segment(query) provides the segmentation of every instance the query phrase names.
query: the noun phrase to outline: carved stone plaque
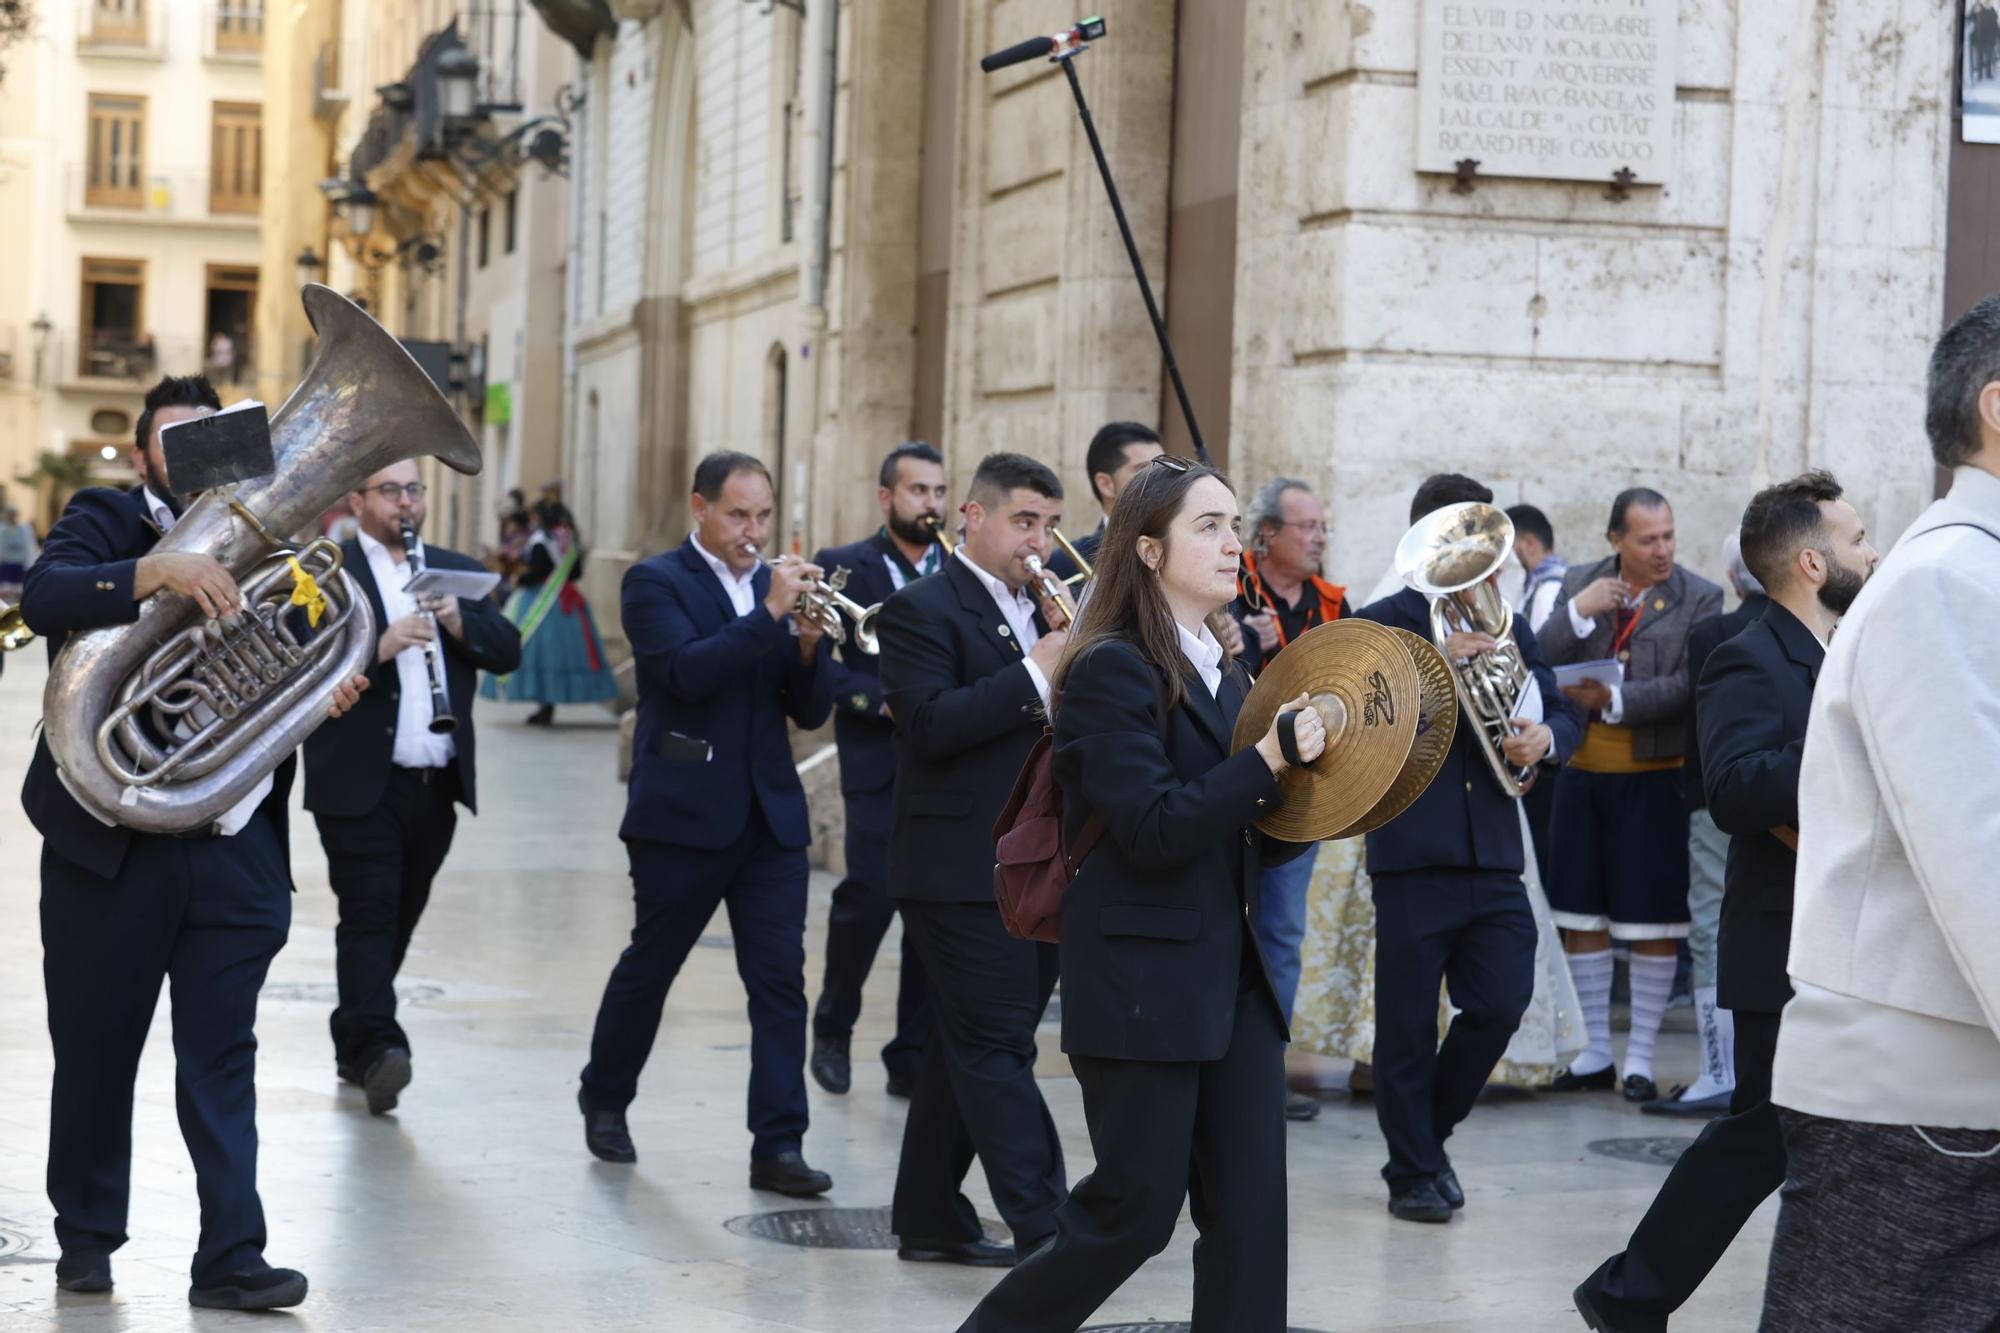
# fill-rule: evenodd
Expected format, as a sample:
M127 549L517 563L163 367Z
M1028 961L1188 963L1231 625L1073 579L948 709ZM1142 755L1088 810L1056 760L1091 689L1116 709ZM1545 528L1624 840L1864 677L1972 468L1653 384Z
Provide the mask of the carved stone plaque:
M1477 160L1477 175L1604 181L1627 169L1630 183L1663 184L1669 181L1674 159L1675 69L1678 0L1423 0L1419 72L1418 171L1451 173L1466 159Z

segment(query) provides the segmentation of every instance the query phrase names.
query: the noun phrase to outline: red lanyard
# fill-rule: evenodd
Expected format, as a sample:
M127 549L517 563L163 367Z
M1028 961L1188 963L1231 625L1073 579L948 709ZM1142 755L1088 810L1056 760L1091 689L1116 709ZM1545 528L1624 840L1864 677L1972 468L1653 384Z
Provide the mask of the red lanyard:
M1644 611L1644 602L1629 610L1621 610L1612 648L1614 658L1623 651L1634 633Z
M1340 602L1345 589L1331 587L1323 579L1308 575L1307 584L1317 593L1319 604L1317 621L1308 613L1307 628L1338 620L1340 616ZM1289 637L1267 586L1261 576L1254 557L1245 552L1243 561L1271 615L1281 650L1289 644Z

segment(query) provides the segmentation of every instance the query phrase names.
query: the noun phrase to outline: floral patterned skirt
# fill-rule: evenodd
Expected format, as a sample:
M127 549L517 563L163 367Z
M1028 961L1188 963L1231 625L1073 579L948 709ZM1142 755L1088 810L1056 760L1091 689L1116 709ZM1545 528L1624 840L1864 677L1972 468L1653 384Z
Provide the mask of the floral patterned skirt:
M1375 1021L1375 915L1362 838L1321 844L1308 899L1306 932L1302 947L1301 979L1291 1031L1296 1045L1321 1054L1360 1061L1371 1060ZM1581 1008L1531 854L1523 877L1538 931L1534 994L1529 1007L1490 1082L1520 1088L1536 1088L1564 1070L1586 1044ZM1440 1034L1448 1024L1452 1009L1440 990ZM1522 838L1524 848L1531 845L1524 820Z

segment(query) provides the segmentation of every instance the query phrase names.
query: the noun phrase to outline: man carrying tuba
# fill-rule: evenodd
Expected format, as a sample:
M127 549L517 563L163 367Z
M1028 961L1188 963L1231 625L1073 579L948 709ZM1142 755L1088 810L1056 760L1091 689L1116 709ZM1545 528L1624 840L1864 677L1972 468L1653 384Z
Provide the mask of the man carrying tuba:
M170 975L180 1123L197 1176L203 1219L192 1266L191 1305L211 1308L264 1309L298 1305L308 1290L304 1275L265 1262L265 1218L256 1187L254 1008L270 962L286 941L292 910L285 805L296 764L291 757L210 826L173 836L106 826L80 806L64 786L46 739L41 739L24 786L23 807L43 838L41 919L48 1018L55 1058L47 1179L62 1255L55 1274L63 1291L100 1294L112 1288L110 1253L126 1241L134 1077L162 980ZM52 663L71 633L134 622L148 597L163 590L187 596L211 619L233 616L244 606L238 583L211 554L151 550L185 510L171 488L160 445L160 427L213 414L221 403L205 378L164 378L146 397L131 458L142 482L129 490L85 489L71 500L26 579L21 608L28 625L47 640ZM368 682L358 675L334 690L333 716L353 707Z

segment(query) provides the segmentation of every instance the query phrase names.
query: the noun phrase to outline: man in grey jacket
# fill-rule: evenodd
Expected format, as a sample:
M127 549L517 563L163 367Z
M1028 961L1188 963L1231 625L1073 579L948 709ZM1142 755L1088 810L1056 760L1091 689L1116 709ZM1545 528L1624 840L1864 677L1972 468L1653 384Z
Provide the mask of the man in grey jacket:
M1664 496L1648 488L1631 488L1615 498L1606 535L1614 554L1594 564L1571 568L1539 638L1552 666L1614 660L1623 668L1621 684L1591 680L1565 687L1564 693L1590 720L1584 740L1558 778L1549 838L1556 850L1546 888L1584 1010L1589 1045L1550 1086L1561 1092L1618 1086L1609 1030L1614 939L1631 947L1631 1022L1622 1089L1627 1100L1646 1103L1658 1097L1651 1058L1674 978L1678 941L1690 932L1688 826L1681 776L1690 700L1686 663L1690 629L1722 608L1721 588L1677 565L1674 512Z
M1788 968L1796 996L1784 1011L1772 1081L1790 1163L1760 1326L1768 1333L1829 1329L1990 1330L2000 1299L2000 863L2000 399L2000 296L1989 296L1944 333L1930 361L1927 426L1936 465L1953 470L1952 488L1907 531L1842 622L1818 678L1801 765L1799 852Z

